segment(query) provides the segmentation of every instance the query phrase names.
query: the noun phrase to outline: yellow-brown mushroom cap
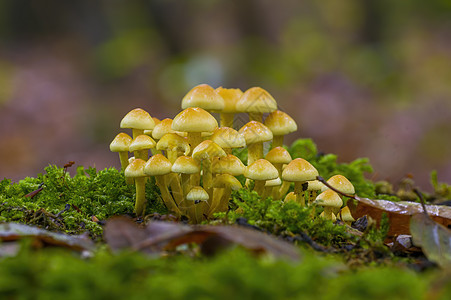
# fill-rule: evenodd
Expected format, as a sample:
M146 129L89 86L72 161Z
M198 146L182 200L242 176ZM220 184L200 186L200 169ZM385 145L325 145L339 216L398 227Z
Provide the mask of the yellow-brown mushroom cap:
M313 203L320 205L324 207L331 207L338 208L342 206L343 202L339 195L335 192L331 190L326 190L317 196Z
M259 87L253 87L244 92L244 93L240 99L236 104L236 108L239 112L254 113L269 113L277 109L277 104L274 98L265 90Z
M324 184L318 180L311 180L313 181L308 181L308 186L307 190L312 191L321 191L321 190L324 186Z
M265 186L267 187L280 186L282 183L281 179L278 176L276 179L268 180L265 182Z
M214 178L212 187L215 188L225 188L229 187L233 190L238 190L243 187L242 186L240 182L233 176L229 174L223 174L219 175Z
M156 149L158 150L179 151L183 151L185 155L188 155L191 149L189 144L186 138L182 137L175 133L168 133L161 137L161 138L156 145Z
M212 172L215 173L221 173L219 174L226 173L234 176L238 176L243 174L244 172L245 166L239 158L233 155L229 154L229 155L220 158L218 157L213 158L212 165Z
M198 162L191 157L189 156L179 156L175 161L172 166L171 170L175 173L188 174L194 174L200 172L200 166Z
M203 109L198 107L191 107L187 108L178 114L173 120L172 125L172 129L176 131L187 132L213 132L218 126L217 120L209 113Z
M265 157L268 161L274 164L280 163L283 164L287 164L291 162L292 158L288 151L285 148L281 147L275 147L268 152Z
M150 136L142 134L143 135L139 135L133 139L129 147L129 151L131 152L135 151L151 149L155 147L156 143Z
M149 158L144 167L144 173L150 176L154 176L170 174L172 165L171 163L166 157L161 154L156 154Z
M144 168L146 163L144 160L140 159L134 159L126 168L124 171L125 178L126 177L134 178L147 176L144 172Z
M240 128L239 133L242 134L245 140L247 145L262 142L270 141L273 137L273 135L270 129L263 124L259 122L255 121L250 121Z
M289 163L282 171L282 179L286 181L292 182L296 182L298 181L303 182L313 180L315 180L318 175L316 168L307 161L301 158L296 158Z
M223 98L224 102L224 107L221 112L228 113L236 113L239 111L235 108L238 101L239 101L243 94L243 93L240 89L228 88L219 87L214 90Z
M268 161L264 159L258 159L258 160L254 162L250 165L246 167L245 166L244 175L245 177L254 180L269 180L276 179L278 176L278 172L276 168Z
M199 107L204 109L208 111L215 111L215 112L223 110L224 106L224 101L222 97L210 86L206 84L201 84L196 86L189 91L184 97L181 104L182 110L191 107Z
M337 216L339 217L337 218L344 222L354 222L355 220L352 215L348 206L344 206L340 211Z
M136 108L131 111L124 116L120 123L120 128L128 128L145 130L146 129L150 130L154 128L155 127L155 123L149 113L144 110L140 108Z
M269 114L264 123L272 132L273 134L278 136L283 135L284 135L297 131L298 128L296 122L287 114L279 110L276 110Z
M329 184L334 188L341 192L348 194L354 194L355 192L354 186L352 184L345 176L338 174L340 175L335 175L330 178L327 181L328 185ZM324 191L328 189L324 184L322 191Z
M290 192L285 196L284 201L285 202L296 202L297 196L294 192Z
M160 123L156 124L153 130L152 131L152 137L157 140L161 139L165 134L170 133L175 133L175 132L172 128L172 119L168 118L166 118L162 120L161 119Z
M205 140L193 149L192 157L196 160L200 161L206 159L211 159L214 157L224 157L227 155L223 149L218 145L212 141L210 140Z
M127 152L129 151L129 147L132 141L132 139L128 134L124 133L120 133L116 135L116 136L110 144L110 151L113 152Z
M246 146L246 142L244 138L239 132L232 128L228 127L219 127L212 133L214 134L208 138L213 141L221 147L224 148L237 148L244 147Z
M188 193L186 196L186 200L193 201L197 201L197 200L201 201L205 201L209 200L209 196L207 192L200 186L194 186Z

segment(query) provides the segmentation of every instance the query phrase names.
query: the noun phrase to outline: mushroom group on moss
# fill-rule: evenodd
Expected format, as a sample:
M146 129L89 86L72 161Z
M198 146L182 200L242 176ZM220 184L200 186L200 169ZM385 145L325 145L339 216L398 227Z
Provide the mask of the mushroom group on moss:
M245 188L250 188L262 198L270 197L275 201L294 201L303 206L319 205L324 206L324 217L332 220L337 217L348 223L353 217L346 207L337 215L343 204L342 199L331 190L325 190L325 186L315 180L318 172L310 163L302 158L292 159L287 150L282 147L284 136L297 130L297 124L288 114L278 109L276 100L265 90L259 87L251 87L243 93L240 89L214 88L206 84L201 84L190 90L183 98L181 104L182 111L173 118L165 118L160 121L141 108L137 108L127 113L120 123L120 128L132 129L132 137L125 133L119 133L110 144L110 151L119 153L122 169L129 181L133 178L136 186L136 198L135 213L139 216L145 215L145 204L149 199L145 199L145 186L148 177L154 177L160 192L161 200L170 212L177 217L186 216L193 223L198 223L208 218L213 218L216 212L224 212L228 210L232 192L243 187L236 177L243 175L247 178ZM345 177L335 176L328 183L333 187L349 194L355 193L351 184ZM237 129L233 121L234 114L242 112L249 114L249 122ZM248 160L243 162L231 153L233 149L247 147ZM220 127L212 113L220 113ZM263 143L272 143L270 151L265 150ZM294 186L294 192L288 193L290 186ZM134 152L134 156L129 157L129 152Z

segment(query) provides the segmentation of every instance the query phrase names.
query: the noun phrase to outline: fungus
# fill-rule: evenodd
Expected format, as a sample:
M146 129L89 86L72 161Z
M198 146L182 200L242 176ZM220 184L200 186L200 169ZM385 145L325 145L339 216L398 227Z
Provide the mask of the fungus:
M297 125L295 121L287 114L279 110L276 110L271 113L268 116L265 120L264 124L272 131L273 135L273 139L272 148L279 147L283 146L283 142L284 136L290 133L297 131Z
M182 137L175 133L168 133L161 137L156 146L156 149L161 151L162 150L166 151L167 157L171 163L174 163L178 156L178 151L183 151L184 155L188 155L190 152L190 146L186 138Z
M255 184L253 189L260 195L262 195L264 189L265 183L268 180L276 179L278 176L278 172L276 168L268 161L264 159L259 159L250 165L246 167L244 171L244 175L246 178L254 180Z
M173 173L177 173L181 174L181 184L183 192L185 198L189 191L191 189L190 178L192 174L198 174L200 171L200 167L198 162L191 157L187 156L179 156L173 164L171 169Z
M324 218L325 218L329 220L333 219L332 214L335 216L333 212L335 208L340 208L343 204L343 202L339 195L335 192L329 189L328 189L317 196L313 203L324 207L324 215L323 213Z
M329 220L330 220L334 223L336 220L337 219L334 213L331 211L325 212L327 211L323 211L319 216L322 218Z
M144 132L144 134L151 136L152 136L152 134L153 130L151 129L145 129ZM159 124L161 121L161 120L155 117L152 117L152 118L154 122L155 126Z
M193 151L192 156L197 161L201 162L202 173L202 177L203 185L211 197L211 193L210 189L212 185L212 157L224 157L227 155L222 148L211 140L205 140L198 145Z
M124 116L120 123L120 128L131 128L133 133L133 139L140 135L144 134L144 130L152 130L156 124L152 118L149 113L140 108L136 108L131 111Z
M356 221L355 220L352 216L352 215L348 206L344 206L337 215L339 220L343 221L346 224L350 226L352 222Z
M144 167L146 163L144 160L136 158L127 166L124 172L125 177L132 178L134 179L135 183L136 192L135 207L134 211L137 216L142 216L145 212L145 203L146 205L145 192L146 175L144 172Z
M214 157L212 161L212 173L215 174L219 173L221 174L225 174L223 173L229 174L233 176L238 176L243 174L244 172L245 166L239 158L231 154L228 155L224 157Z
M282 178L284 181L295 182L294 191L297 197L297 202L304 206L305 206L305 200L304 193L307 187L306 185L304 188L304 184L308 181L313 180L318 176L318 171L307 161L301 158L296 158L289 163L282 172Z
M308 181L308 185L307 190L309 192L309 196L308 201L309 205L315 200L319 191L321 191L324 186L324 184L318 180L311 180L313 181Z
M134 153L135 158L139 158L145 160L143 161L147 161L148 157L148 150L154 148L156 144L154 140L149 136L144 134L140 135L139 135L133 139L129 147L129 151Z
M277 104L274 98L265 90L259 87L253 87L244 92L244 93L240 99L236 104L236 108L238 111L248 113L249 117L249 121L254 121L263 122L263 113L268 113L272 112L277 109Z
M354 187L350 181L344 176L339 174L340 175L335 175L331 177L327 181L327 183L337 190L343 193L351 195L356 193ZM322 192L328 189L328 187L323 184L322 188L321 189Z
M224 108L224 100L212 87L207 84L201 84L194 87L186 94L182 100L181 107L183 109L194 107L198 107L210 112L221 112Z
M201 222L204 218L204 214L208 209L208 204L209 196L207 192L200 186L194 186L189 192L186 196L184 202L180 205L186 212L189 218L192 223L197 224Z
M274 201L275 200L273 195L274 193L275 195L274 190L275 192L282 183L281 179L278 177L275 179L274 179L266 181L264 191L262 195L262 199L272 196Z
M154 176L156 184L160 190L163 201L168 210L174 212L178 216L182 215L174 200L170 194L168 189L167 176L171 171L172 164L167 158L160 154L158 154L151 157L147 162L144 167L144 173L150 176Z
M233 176L229 174L221 174L216 177L213 181L213 188L215 188L215 193L213 193L213 200L208 215L212 216L213 213L218 212L224 212L228 210L228 206L231 195L232 190L235 191L241 189L242 187L241 183ZM219 191L222 190L222 193Z
M120 161L121 165L121 169L123 172L128 165L128 155L130 143L132 142L132 138L129 135L125 133L119 133L110 144L110 151L113 152L118 152L119 154Z
M191 107L187 108L181 112L173 119L172 126L172 130L183 132L187 132L188 141L192 149L202 142L202 132L213 132L218 126L216 119L209 113L203 109L198 107Z
M240 99L243 93L240 89L238 89L218 87L214 90L224 99L224 107L220 113L220 127L228 127L233 128L234 122L234 115L239 112L236 108L236 104Z
M218 127L209 138L211 140L217 144L228 154L232 154L232 148L240 148L246 146L246 141L240 133L234 129L229 127Z
M292 202L296 202L297 197L295 193L293 192L291 192L287 194L284 199L284 203Z
M248 148L248 166L254 162L259 159L263 158L263 142L269 141L273 138L273 134L266 126L259 122L255 121L250 121L242 127L239 131L243 136L246 141Z
M282 168L284 164L288 164L292 161L292 157L286 149L282 147L275 147L266 154L265 159L272 163L279 172L279 178L282 178ZM284 181L279 189L273 189L273 199L276 200L280 199L284 195L286 194L289 188L290 184L289 182Z

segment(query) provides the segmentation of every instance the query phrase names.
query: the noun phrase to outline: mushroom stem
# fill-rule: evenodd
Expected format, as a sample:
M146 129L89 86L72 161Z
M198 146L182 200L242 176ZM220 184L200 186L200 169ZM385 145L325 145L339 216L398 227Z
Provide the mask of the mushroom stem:
M271 147L271 149L277 147L282 147L283 145L284 136L282 135L274 135L273 137L273 141Z
M175 213L177 217L181 216L181 212L175 203L172 197L169 192L166 182L165 175L157 175L155 176L156 184L160 190L163 201L168 210L173 212Z
M209 217L212 217L213 213L220 212L225 212L228 210L228 206L232 190L232 188L230 187L225 187L227 188L220 189L216 189L217 191L217 195L215 192L214 197L214 201L211 208L209 213Z
M220 113L220 126L223 127L228 127L233 128L234 118L234 113Z
M144 129L138 129L134 128L132 130L132 134L134 140L137 136L144 134Z
M254 189L254 191L258 193L260 195L262 195L265 185L265 180L255 180Z
M169 180L169 186L171 187L173 198L174 199L176 204L178 205L182 202L184 197L182 187L181 187L178 175L175 173L165 175L167 180Z
M122 151L118 153L120 154L119 155L121 166L121 170L124 171L126 167L127 167L129 163L128 158L128 152L126 151Z
M249 115L249 121L252 121L263 122L263 113L248 113Z
M332 217L333 211L332 207L324 207L324 218L327 220L332 220Z
M212 172L212 163L211 159L205 159L203 160L202 161L202 178L203 186L205 190L209 193L210 197L211 198L210 192L207 191L212 188L212 179L213 181Z
M279 191L278 194L278 199L280 199L285 195L286 195L290 187L290 182L284 181L283 180L281 187L277 190Z
M295 183L294 189L294 193L296 196L296 202L297 202L303 207L305 207L305 199L303 186L303 182L299 181L298 181L296 182Z
M263 158L263 143L259 142L257 143L249 144L248 147L248 166L250 165L257 160Z
M185 197L187 195L191 188L191 182L190 184L191 179L191 175L189 174L187 174L181 173L181 181L180 181L183 192L183 196Z
M190 149L190 154L191 154L193 149L202 142L201 132L188 132L187 135L188 141L190 145L191 151Z
M167 157L169 161L173 164L177 158L178 156L177 151L170 150L166 150L167 153Z
M136 193L135 212L137 216L143 216L145 212L146 199L145 198L145 189L146 177L136 177L135 180Z
M145 161L149 160L148 159L148 151L146 150L137 150L133 152L135 153L134 154L135 158L139 158L144 160Z

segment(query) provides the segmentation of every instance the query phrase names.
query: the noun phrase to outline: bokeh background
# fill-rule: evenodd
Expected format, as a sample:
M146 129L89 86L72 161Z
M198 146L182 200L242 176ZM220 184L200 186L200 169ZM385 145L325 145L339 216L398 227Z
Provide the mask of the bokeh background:
M174 117L180 110L180 100L196 84L207 83L213 86L237 87L243 90L253 86L262 86L275 97L281 109L287 112L299 123L300 131L287 137L288 143L299 137L311 137L322 152L338 154L340 161L345 162L361 157L368 157L376 171L368 176L374 180L388 179L395 184L408 173L423 189L429 189L430 170L437 170L439 181L451 183L451 2L447 0L411 1L367 0L311 0L299 1L243 0L148 0L124 1L0 0L0 176L18 180L26 176L34 176L49 164L63 165L69 161L75 161L77 165L94 166L99 169L119 165L117 155L109 152L109 143L119 131L119 121L131 109L141 107L157 118Z

